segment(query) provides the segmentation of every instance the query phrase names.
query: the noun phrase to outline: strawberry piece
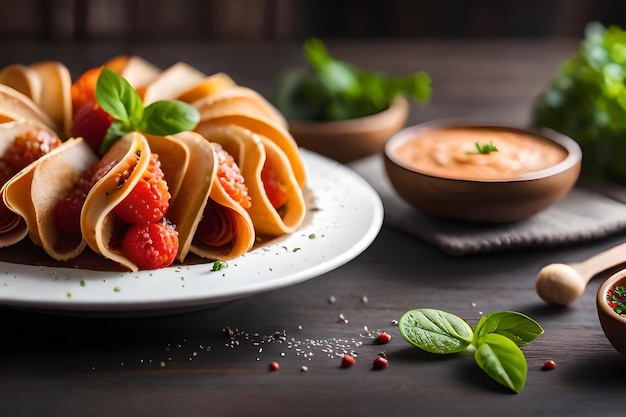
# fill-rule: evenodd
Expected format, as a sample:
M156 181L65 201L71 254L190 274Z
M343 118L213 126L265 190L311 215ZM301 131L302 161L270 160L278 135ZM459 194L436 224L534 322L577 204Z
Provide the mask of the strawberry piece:
M8 147L0 158L0 186L7 182L13 176L19 172L20 170L49 152L61 144L61 140L57 137L44 130L34 129L16 135L12 144Z
M73 114L71 131L71 135L75 137L82 137L98 155L100 147L108 129L114 119L98 106L95 94L96 84L103 67L95 67L83 73L79 79L71 85L71 90L72 110Z
M268 157L263 167L261 173L261 179L267 196L270 202L275 209L279 209L285 205L287 201L287 198L285 189L279 178L274 165Z
M116 161L106 161L102 159L88 170L81 174L77 180L74 189L62 199L58 201L55 207L55 222L61 233L68 234L78 234L81 232L80 227L80 218L82 207L87 195L95 183L107 173L116 163Z
M102 70L102 67L95 67L86 71L72 84L70 92L71 92L72 110L74 114L86 103L96 103L95 90L98 79Z
M55 222L61 234L81 234L80 223L80 218L82 207L86 196L81 190L76 190L56 203L55 210Z
M165 215L169 207L169 201L171 197L157 154L152 154L148 168L143 175L141 179L121 203L114 208L114 212L123 222L131 224L146 224L159 222Z
M100 148L103 141L110 126L114 119L94 102L86 102L78 108L73 117L71 131L71 136L76 137L82 137L96 154L99 154Z
M169 266L174 262L178 249L178 233L172 225L162 222L144 225L138 224L130 226L125 233L122 242L122 249L125 255L142 270L163 268Z
M240 170L233 157L218 144L216 143L212 143L216 153L218 162L217 177L227 194L244 208L249 208L251 205L250 199L244 179L240 172Z

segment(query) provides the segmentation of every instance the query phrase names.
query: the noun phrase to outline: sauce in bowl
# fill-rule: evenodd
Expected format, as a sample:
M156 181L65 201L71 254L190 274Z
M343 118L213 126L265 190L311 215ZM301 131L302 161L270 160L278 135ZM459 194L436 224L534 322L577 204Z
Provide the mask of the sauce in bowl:
M553 166L566 159L569 152L558 144L545 138L522 131L495 127L468 126L454 127L426 129L417 132L394 150L393 154L399 162L415 170L438 177L474 180L504 180L527 177L533 173ZM489 144L494 145L497 151L480 153L477 146L483 147Z

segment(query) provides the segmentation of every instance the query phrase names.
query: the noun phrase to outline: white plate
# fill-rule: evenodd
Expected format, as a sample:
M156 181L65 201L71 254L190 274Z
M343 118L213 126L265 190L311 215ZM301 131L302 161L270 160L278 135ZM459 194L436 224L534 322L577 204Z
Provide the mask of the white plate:
M158 270L134 272L107 272L71 267L36 266L10 262L0 262L0 305L62 313L108 315L141 315L168 314L202 308L215 304L295 284L318 276L349 262L369 246L381 229L383 218L383 208L380 198L370 185L353 171L345 166L302 149L302 155L307 171L307 182L305 193L308 210L307 217L299 230L292 234L264 244L237 259L228 262L228 268L212 272L213 262L174 266Z

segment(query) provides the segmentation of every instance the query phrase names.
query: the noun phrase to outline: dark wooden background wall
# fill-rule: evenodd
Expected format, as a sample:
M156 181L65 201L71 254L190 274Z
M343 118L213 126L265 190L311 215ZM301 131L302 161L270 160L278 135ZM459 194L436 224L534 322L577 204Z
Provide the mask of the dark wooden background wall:
M150 40L162 39L269 40L302 39L311 36L331 38L370 37L440 37L451 38L470 37L581 37L586 23L594 19L605 24L626 25L626 0L16 0L2 0L0 16L0 40L31 39L51 40L108 38Z

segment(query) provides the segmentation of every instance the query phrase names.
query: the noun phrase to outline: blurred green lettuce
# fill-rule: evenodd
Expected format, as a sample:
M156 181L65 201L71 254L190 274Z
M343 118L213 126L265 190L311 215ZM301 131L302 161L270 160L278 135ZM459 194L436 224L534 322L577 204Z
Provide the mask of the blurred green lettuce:
M548 127L571 137L579 143L583 152L582 174L588 178L626 183L626 32L619 27L613 26L606 28L598 22L587 24L584 37L575 56L563 63L535 103L533 111L533 123L538 126Z
M365 71L350 64L331 57L322 41L316 38L310 38L303 44L303 51L309 65L305 67L293 68L286 71L276 82L271 101L285 116L288 120L331 121L350 119L375 114L387 108L397 95L404 95L422 102L429 101L432 92L431 77L423 71L403 76L393 76Z

